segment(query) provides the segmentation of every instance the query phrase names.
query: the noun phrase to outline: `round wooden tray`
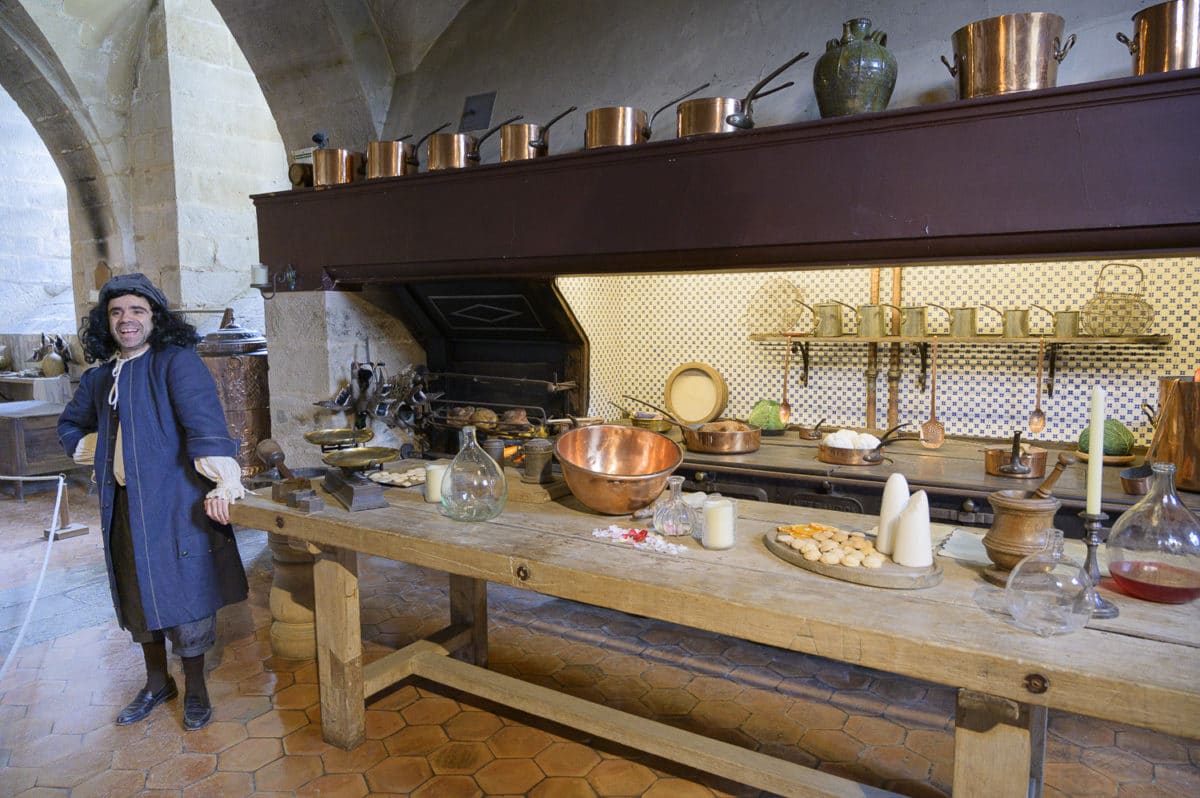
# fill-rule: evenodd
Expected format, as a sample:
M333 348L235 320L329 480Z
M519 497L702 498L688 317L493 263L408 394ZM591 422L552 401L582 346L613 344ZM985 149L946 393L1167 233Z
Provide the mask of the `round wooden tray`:
M939 562L935 559L932 566L925 568L912 568L898 565L888 559L880 569L854 568L806 560L799 552L775 540L776 532L772 531L764 534L764 543L769 551L784 560L801 568L838 580L877 587L896 589L917 589L935 586L942 581L943 571Z
M725 407L728 397L727 383L719 372L711 366L696 361L679 365L668 377L665 384L665 402L667 410L678 420L686 424L706 423L717 418Z
M1121 456L1104 456L1102 460L1103 464L1108 465L1125 465L1133 463L1136 458L1133 454ZM1076 450L1075 455L1080 461L1087 462L1089 459L1089 455L1083 451Z

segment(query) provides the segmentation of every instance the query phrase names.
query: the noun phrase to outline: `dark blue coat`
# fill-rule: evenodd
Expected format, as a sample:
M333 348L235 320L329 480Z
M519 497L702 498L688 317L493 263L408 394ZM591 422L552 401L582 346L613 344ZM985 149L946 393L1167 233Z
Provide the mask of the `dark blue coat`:
M69 457L85 434L98 432L94 465L100 501L104 545L114 603L123 627L110 553L110 533L116 484L112 467L118 411L129 506L131 535L145 618L149 629L168 628L210 616L220 607L246 598L248 582L229 526L216 523L204 514L204 497L214 485L195 470L192 459L207 456L236 456L237 444L229 436L213 377L199 356L191 350L169 345L161 351L152 349L123 365L120 374L118 409L114 411L106 401L113 383L113 361L85 371L76 393L58 420L58 437Z

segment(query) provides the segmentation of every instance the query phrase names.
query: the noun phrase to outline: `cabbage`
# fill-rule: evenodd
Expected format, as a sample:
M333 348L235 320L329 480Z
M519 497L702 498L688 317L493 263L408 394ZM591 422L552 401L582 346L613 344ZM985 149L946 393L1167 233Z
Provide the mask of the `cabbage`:
M780 403L769 399L764 399L758 401L751 411L747 420L750 425L768 430L775 430L784 429L785 425L780 418Z
M1104 431L1103 452L1104 456L1124 456L1130 454L1134 446L1135 440L1133 433L1120 421L1111 418L1104 421ZM1078 441L1078 448L1081 452L1090 454L1090 426L1081 432Z

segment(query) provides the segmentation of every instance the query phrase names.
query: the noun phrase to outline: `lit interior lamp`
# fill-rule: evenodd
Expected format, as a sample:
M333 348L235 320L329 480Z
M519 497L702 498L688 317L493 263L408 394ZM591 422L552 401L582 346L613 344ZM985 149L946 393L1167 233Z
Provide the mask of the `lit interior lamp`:
M272 299L281 283L285 284L290 291L295 289L296 273L292 266L288 266L286 270L271 275L267 264L257 263L251 266L251 287L258 289L264 300Z

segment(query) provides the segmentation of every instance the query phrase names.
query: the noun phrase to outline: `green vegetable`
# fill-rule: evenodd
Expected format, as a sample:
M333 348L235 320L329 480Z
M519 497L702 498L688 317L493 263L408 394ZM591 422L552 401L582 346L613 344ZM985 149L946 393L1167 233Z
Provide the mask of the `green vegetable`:
M786 425L780 420L780 404L776 401L764 399L757 402L749 414L748 421L750 425L769 430L783 429Z
M1109 418L1105 420L1104 431L1103 454L1107 456L1123 456L1131 453L1135 442L1134 434L1119 420ZM1078 447L1079 451L1090 454L1089 448L1090 440L1090 428L1085 428L1080 434L1078 441Z

